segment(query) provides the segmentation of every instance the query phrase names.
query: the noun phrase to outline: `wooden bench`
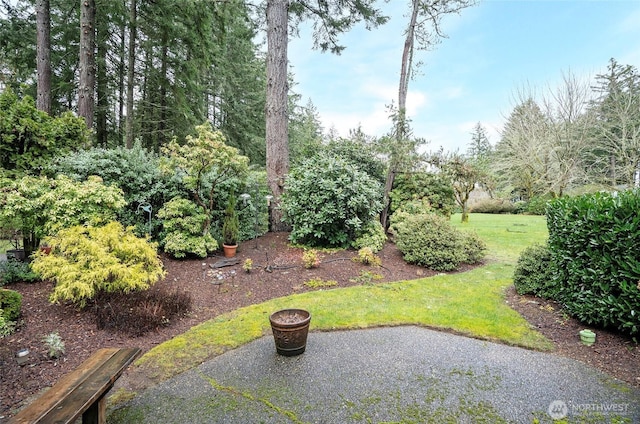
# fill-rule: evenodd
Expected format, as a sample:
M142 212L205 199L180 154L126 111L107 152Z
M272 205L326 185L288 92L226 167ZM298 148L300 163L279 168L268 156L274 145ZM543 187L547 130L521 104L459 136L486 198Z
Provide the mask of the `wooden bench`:
M120 376L133 360L140 354L141 350L137 348L118 349L114 348L100 349L72 372L64 376L52 387L41 396L9 420L11 424L26 423L73 423L82 415L82 424L101 424L106 423L106 395Z

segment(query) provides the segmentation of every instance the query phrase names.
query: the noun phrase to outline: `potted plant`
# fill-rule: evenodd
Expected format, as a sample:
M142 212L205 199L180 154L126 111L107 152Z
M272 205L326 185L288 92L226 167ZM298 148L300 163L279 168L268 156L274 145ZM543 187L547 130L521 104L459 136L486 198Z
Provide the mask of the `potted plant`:
M234 257L236 253L238 239L239 237L239 219L235 210L236 202L235 196L231 195L228 200L227 206L225 210L222 229L223 245L224 255L229 258Z
M305 351L311 316L310 312L302 309L285 309L274 312L269 318L277 353L284 356L293 356L301 354Z

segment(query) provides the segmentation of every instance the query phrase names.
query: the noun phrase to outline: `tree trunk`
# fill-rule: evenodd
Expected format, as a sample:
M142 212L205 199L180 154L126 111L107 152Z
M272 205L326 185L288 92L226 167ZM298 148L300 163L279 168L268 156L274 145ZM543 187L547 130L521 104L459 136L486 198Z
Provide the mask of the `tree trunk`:
M93 126L93 122L95 93L95 15L96 13L95 0L81 0L80 27L80 47L79 70L80 74L79 79L78 102L78 115L84 118L86 125L90 130Z
M37 55L37 108L49 114L51 113L51 55L50 32L50 5L49 0L37 0L35 5L36 11L37 39L36 53Z
M127 90L126 113L126 126L125 130L126 136L126 147L130 149L133 147L134 140L133 129L133 123L134 103L133 99L134 83L135 52L136 40L137 12L136 14L136 0L131 0L130 7L130 18L128 64L127 75Z
M125 46L126 30L126 26L123 22L120 28L120 47L119 51L118 76L118 139L119 145L124 144L125 130L125 119L124 115L125 95L125 86L124 82L125 72L125 60L126 50Z
M96 64L97 68L96 75L96 93L97 97L96 114L96 144L103 147L108 147L107 113L109 106L107 88L108 90L107 71L106 67L107 63L107 53L108 49L107 42L109 37L108 24L108 17L105 15L100 16L96 10L97 50Z
M273 195L270 222L272 231L288 231L288 226L282 222L282 213L279 206L284 187L284 182L289 169L288 140L288 116L287 112L288 98L287 61L288 33L288 0L268 0L266 13L267 25L267 42L268 46L267 61L266 125L266 163L268 184Z
M411 71L415 33L415 29L418 12L419 0L412 0L412 9L410 21L408 26L402 56L398 96L398 118L396 124L395 133L396 141L401 142L406 136L406 103L409 81L411 77ZM390 210L390 193L393 188L396 173L400 171L397 166L399 159L393 156L389 158L389 165L383 195L383 209L380 215L380 221L386 231L390 225L388 221Z
M402 118L405 118L407 96L409 83L411 76L411 70L413 54L413 50L415 35L415 29L418 12L419 0L412 0L412 11L410 21L408 26L403 50L400 76L398 102L398 108Z

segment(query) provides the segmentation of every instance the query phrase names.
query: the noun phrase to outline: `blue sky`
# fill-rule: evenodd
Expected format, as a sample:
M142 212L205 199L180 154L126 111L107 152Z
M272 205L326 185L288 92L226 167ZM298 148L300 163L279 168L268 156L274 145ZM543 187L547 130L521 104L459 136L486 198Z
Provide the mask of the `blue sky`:
M505 120L515 105L514 94L525 86L541 90L558 87L564 71L592 81L596 74L604 72L610 58L640 68L640 0L602 0L598 1L548 0L521 1L513 0L483 0L476 5L446 19L444 27L448 37L432 51L420 51L415 59L423 62L420 72L409 85L408 109L415 135L429 140L428 150L466 150L474 126L478 121L487 129L491 143L496 143ZM296 84L293 90L303 96L303 105L310 99L317 108L325 131L333 126L342 136L360 125L367 134L379 136L389 131L390 125L385 105L397 104L397 91L404 30L407 20L408 0L391 0L382 8L391 19L386 25L372 31L357 27L340 39L346 50L339 56L312 50L311 30L303 27L300 36L291 40L289 47L289 60Z

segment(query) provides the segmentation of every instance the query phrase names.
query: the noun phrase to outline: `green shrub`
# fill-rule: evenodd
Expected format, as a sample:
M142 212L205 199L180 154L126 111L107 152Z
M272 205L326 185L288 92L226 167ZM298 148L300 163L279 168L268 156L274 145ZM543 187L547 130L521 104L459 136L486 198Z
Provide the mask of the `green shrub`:
M65 353L65 343L57 332L53 332L45 336L42 341L45 345L47 349L49 358L54 359L58 358Z
M179 198L175 198L166 203L158 213L158 217L163 219L163 230L161 234L161 242L166 252L177 258L183 258L189 255L194 255L200 257L205 257L210 253L214 252L218 247L218 243L210 233L204 233L203 229L208 218L203 209L190 200Z
M105 185L115 185L123 191L126 206L118 211L118 221L127 226L135 226L137 234L142 235L148 233L157 236L161 225L159 220L153 216L149 227L148 214L142 210L141 205L150 205L152 212L158 211L165 202L178 195L186 196L187 193L173 174L164 173L160 168L160 159L157 154L142 147L137 141L132 148L120 147L110 149L96 148L81 151L57 158L47 167L46 172L49 176L54 177L59 174L64 174L77 181L83 181L94 175L98 176L103 179Z
M38 280L38 276L32 271L30 265L25 262L18 261L14 259L9 259L5 261L0 261L0 287L1 287L7 284L11 284L19 282L33 282Z
M446 219L438 215L432 214L411 215L407 214L399 220L391 221L397 247L403 254L405 260L410 263L414 263L438 271L451 271L456 269L463 263L474 264L483 258L486 247L476 234L472 233L462 232L452 227Z
M526 213L532 215L545 215L547 206L551 200L551 198L547 196L537 196L539 197L534 197L530 199L527 203L526 208Z
M528 247L521 253L514 271L514 285L518 294L531 294L545 298L555 298L555 288L553 263L551 259L551 253L547 245L534 245Z
M354 262L360 263L365 265L380 266L382 265L382 261L379 257L375 255L375 252L369 247L364 247L358 250L358 254L353 259Z
M0 308L0 338L3 338L11 334L12 334L16 327L16 323L13 321L8 320L4 315L4 311Z
M83 119L76 116L71 112L64 113L59 117L53 117L37 109L33 98L26 96L21 99L10 89L5 89L0 95L0 153L0 167L9 175L21 175L25 173L38 173L54 156L88 145L89 132Z
M0 289L0 309L3 310L3 314L4 318L8 321L15 321L19 318L21 314L22 300L22 296L19 292L12 290L4 289Z
M376 253L382 250L387 240L387 236L383 227L379 221L376 219L369 222L362 230L360 234L352 243L352 247L356 249L369 248L375 253Z
M483 199L476 202L471 206L471 212L476 213L497 214L514 213L515 207L513 203L507 200L501 199Z
M390 208L392 214L401 208L405 209L406 202L417 202L423 204L422 208L428 213L434 212L447 217L453 213L456 205L454 191L452 185L441 174L423 173L415 173L401 174L396 176L393 189L390 194L391 203Z
M113 222L101 227L77 226L59 231L56 235L44 239L52 249L50 255L36 254L31 268L42 277L55 282L55 288L49 299L53 302L70 301L82 307L100 291L125 293L147 289L165 275L161 262L158 256L155 243L150 243L145 239L136 237L131 228L126 229L119 223Z
M121 191L118 187L104 185L100 178L94 176L83 182L77 182L65 176L61 175L54 179L26 176L14 181L0 181L0 227L20 229L25 237L25 249L29 252L35 249L42 237L55 234L58 230L76 225L102 225L115 219L118 211L126 204Z
M293 227L290 238L294 243L323 247L348 247L362 231L365 225L377 216L381 210L381 185L367 174L348 161L340 158L326 155L318 155L292 169L286 181L286 189L282 197L281 206L284 215L283 220Z
M232 246L237 244L239 237L239 221L238 216L236 212L236 201L235 196L231 195L228 200L227 206L225 210L225 215L223 219L222 232L223 244L226 244L228 246Z
M613 328L633 336L640 334L640 291L637 284L640 279L640 216L640 192L636 190L616 193L600 193L572 198L562 198L551 202L547 208L547 223L549 230L549 246L556 269L557 299L564 304L569 313L587 324Z

